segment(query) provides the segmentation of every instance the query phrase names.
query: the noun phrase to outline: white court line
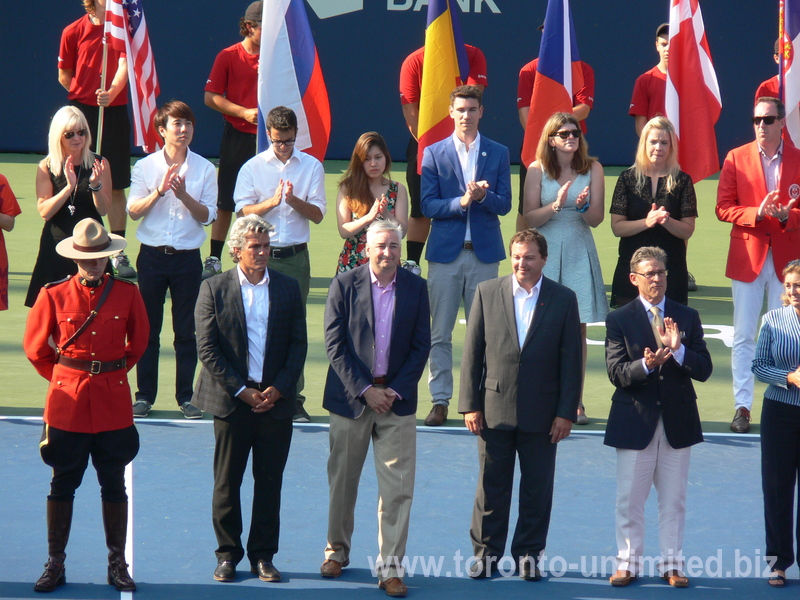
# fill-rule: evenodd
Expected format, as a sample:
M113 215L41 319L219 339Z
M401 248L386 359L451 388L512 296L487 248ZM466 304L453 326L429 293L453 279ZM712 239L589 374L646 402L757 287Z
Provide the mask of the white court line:
M185 419L154 419L148 418L143 421L135 421L135 424L155 423L194 424L201 424L212 425L214 420L205 420L207 419L189 421ZM422 426L418 425L416 430L421 431L460 433L466 434L469 433L466 427L461 428L440 426L441 427ZM760 434L750 433L743 434L719 432L703 432L704 437L729 437L747 439L760 438ZM606 430L586 430L573 428L570 435L604 435ZM7 420L14 420L37 421L42 422L42 417L20 417L0 415L0 421ZM312 423L295 424L300 428L310 428L329 429L329 423ZM129 529L131 526L132 517L129 514ZM126 469L126 482L127 484L128 473ZM132 479L130 484L132 490Z
M125 559L129 566L129 573L131 578L135 580L133 553L133 492L133 462L126 464L124 477L128 498L128 513L125 554ZM133 596L131 591L121 591L120 596L121 600L132 600Z

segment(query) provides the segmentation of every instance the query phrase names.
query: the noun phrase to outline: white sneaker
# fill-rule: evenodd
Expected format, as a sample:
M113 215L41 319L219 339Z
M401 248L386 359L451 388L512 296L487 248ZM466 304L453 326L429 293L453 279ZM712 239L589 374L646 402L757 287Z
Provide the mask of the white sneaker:
M210 256L205 259L202 274L202 279L204 280L214 276L221 272L221 263L220 259L214 256Z
M111 257L112 266L117 276L128 279L136 278L138 273L131 267L130 260L124 252L119 252L119 253Z
M403 261L401 264L403 268L411 272L416 275L421 275L421 267L414 261Z

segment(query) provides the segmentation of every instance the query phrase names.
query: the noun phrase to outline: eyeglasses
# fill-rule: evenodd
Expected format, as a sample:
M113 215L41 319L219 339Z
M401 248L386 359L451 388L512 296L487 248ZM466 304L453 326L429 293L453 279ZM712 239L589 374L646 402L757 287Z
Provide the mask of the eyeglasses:
M777 116L753 116L752 119L753 124L757 126L761 124L762 122L766 125L771 125L775 123Z
M576 139L580 139L581 135L581 130L577 129L573 130L566 130L558 131L550 137L559 137L563 140L567 139L571 136Z
M68 140L72 139L75 135L77 135L81 137L85 137L87 133L87 129L80 129L76 131L67 131L63 133L64 138Z
M274 146L290 147L294 146L295 142L296 142L296 138L292 138L288 140L275 140L270 137L270 141Z
M645 273L631 272L634 274L639 275L644 277L648 280L652 280L656 278L657 275L660 278L666 277L668 274L668 270L658 270L656 271L650 271Z

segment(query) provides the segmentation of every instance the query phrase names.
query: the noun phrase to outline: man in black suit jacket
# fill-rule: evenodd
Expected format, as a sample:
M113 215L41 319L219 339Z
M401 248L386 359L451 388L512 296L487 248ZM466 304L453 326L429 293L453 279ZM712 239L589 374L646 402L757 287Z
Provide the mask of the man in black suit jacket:
M468 322L462 361L459 408L470 431L479 436L478 444L480 471L470 533L476 560L469 574L475 579L490 576L495 562L503 556L507 537L516 455L519 455L521 475L519 516L511 546L512 555L519 564L520 574L526 580L541 579L537 563L545 548L551 512L557 443L569 435L576 414L581 388L582 350L577 299L573 291L544 277L541 272L547 257L547 242L538 231L530 229L514 234L509 245L513 274L479 284Z
M430 349L430 314L425 280L399 267L402 229L395 221L380 220L373 223L367 233L368 264L339 275L331 283L324 318L326 347L330 362L322 406L330 412L330 456L328 462L330 497L327 543L324 562L320 570L323 577L338 577L349 562L356 500L360 476L371 438L373 442L379 492L379 533L380 555L377 564L380 587L390 596L401 597L407 594L400 565L405 553L415 474L417 389Z
M697 311L665 298L667 255L658 247L643 247L636 251L631 260L630 280L639 290L639 298L607 315L606 360L610 380L615 387L604 443L617 449L617 499L616 503L617 571L609 580L613 586L624 586L639 574L642 566L644 533L644 507L650 488L654 485L658 494L659 506L660 572L673 587L687 587L689 582L683 573L684 561L682 550L685 519L685 502L691 446L703 440L695 393L691 380L706 381L712 373L712 362L704 340L702 327Z
M247 552L252 571L265 581L280 581L280 573L272 564L273 555L278 551L281 484L291 440L297 381L303 368L307 350L306 318L297 280L267 268L269 258L271 225L259 216L251 215L235 221L228 244L235 267L202 283L195 313L199 358L202 365L192 402L214 416L215 447L214 462L213 524L218 543L215 580L227 582L235 580L235 566L243 557L240 488L251 450L253 455L254 498Z

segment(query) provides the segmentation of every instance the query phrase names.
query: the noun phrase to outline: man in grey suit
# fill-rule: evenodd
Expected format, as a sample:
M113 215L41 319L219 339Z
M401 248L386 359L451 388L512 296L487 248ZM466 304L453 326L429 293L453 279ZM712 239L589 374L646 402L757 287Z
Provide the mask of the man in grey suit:
M381 220L373 223L366 234L369 263L337 276L331 284L325 311L325 341L330 362L322 405L330 413L330 456L328 462L330 497L327 542L321 576L329 578L338 577L349 562L356 501L360 475L372 439L379 490L379 535L380 555L376 565L380 586L389 596L404 597L407 591L400 566L405 553L415 477L417 388L430 350L430 314L425 279L399 267L401 244L401 228L395 221Z
M214 416L215 450L212 519L218 545L214 579L225 582L234 581L236 564L243 558L240 488L250 452L253 456L253 510L247 548L251 571L264 581L280 581L281 575L271 562L278 549L281 484L292 435L292 417L295 413L296 385L304 364L307 350L306 318L299 285L295 279L268 269L271 225L256 214L235 221L228 243L235 267L202 283L195 313L198 353L202 365L192 402Z
M582 356L577 298L573 291L544 277L541 272L547 258L547 241L537 230L529 229L514 234L509 245L513 274L479 284L470 314L462 359L459 408L470 431L478 436L479 477L470 533L476 558L468 574L475 579L491 576L495 563L503 556L507 537L516 455L520 458L519 515L510 550L523 580L541 579L538 561L545 548L551 512L557 443L570 434L580 396Z

